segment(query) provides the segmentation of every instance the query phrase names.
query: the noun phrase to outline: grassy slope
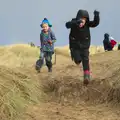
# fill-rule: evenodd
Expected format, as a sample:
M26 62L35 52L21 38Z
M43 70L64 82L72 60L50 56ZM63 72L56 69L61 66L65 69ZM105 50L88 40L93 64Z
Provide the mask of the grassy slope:
M22 113L25 109L30 103L38 102L40 98L40 91L36 73L34 69L34 64L36 60L39 56L39 49L35 47L33 47L33 48L27 45L21 45L14 45L2 47L0 47L0 106L0 120L17 120ZM68 47L65 47L61 48L56 48L56 53L59 54L67 56L69 56L69 52ZM98 52L103 52L103 48L99 47L91 47L91 54L94 54Z
M13 45L15 46L11 46L1 47L0 50L0 120L17 120L27 106L29 104L33 102L37 102L39 98L40 94L39 88L38 85L38 81L35 81L35 75L33 76L34 73L32 73L31 69L34 69L32 63L33 65L35 61L39 54L38 52L39 52L37 48L32 48L26 45Z

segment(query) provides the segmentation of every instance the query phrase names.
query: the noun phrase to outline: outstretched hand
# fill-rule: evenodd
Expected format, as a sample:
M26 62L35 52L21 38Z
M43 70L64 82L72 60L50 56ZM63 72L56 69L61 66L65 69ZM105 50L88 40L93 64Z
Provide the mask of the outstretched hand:
M94 15L99 15L99 11L95 10L94 11Z

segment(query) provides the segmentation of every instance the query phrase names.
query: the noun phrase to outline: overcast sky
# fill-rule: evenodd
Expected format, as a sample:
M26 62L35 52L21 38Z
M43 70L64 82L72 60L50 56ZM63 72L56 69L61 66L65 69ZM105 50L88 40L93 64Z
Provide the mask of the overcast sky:
M119 6L120 4L120 0L0 0L0 45L12 44L19 43L27 43L31 41L32 41L37 45L39 45L39 34L41 29L39 25L40 25L40 23L44 17L47 17L54 27L52 28L56 35L57 39L57 41L56 45L59 46L68 44L68 36L69 32L70 31L65 28L65 22L70 20L74 17L76 16L78 10L81 9L85 9L89 11L90 17L92 21L93 17L93 11L96 9L100 11L100 24L97 28L91 29L92 42L92 44L97 45L98 45L102 44L103 36L105 32L107 32L111 34L117 41L120 41L120 35L119 31L120 23L120 10Z

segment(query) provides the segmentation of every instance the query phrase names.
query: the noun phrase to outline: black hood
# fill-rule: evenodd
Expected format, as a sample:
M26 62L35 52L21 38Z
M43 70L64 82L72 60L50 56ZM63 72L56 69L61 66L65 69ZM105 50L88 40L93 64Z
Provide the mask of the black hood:
M81 20L79 19L84 17L88 19L89 21L89 14L87 10L79 10L77 13L76 19L79 20Z
M107 33L105 33L104 36L105 39L108 39L109 38L109 34Z

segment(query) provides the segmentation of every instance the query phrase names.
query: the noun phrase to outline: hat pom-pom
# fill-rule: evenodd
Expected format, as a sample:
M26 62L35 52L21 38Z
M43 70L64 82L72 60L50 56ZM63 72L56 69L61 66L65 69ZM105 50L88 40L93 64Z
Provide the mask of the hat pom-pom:
M44 18L44 20L47 20L47 18Z

